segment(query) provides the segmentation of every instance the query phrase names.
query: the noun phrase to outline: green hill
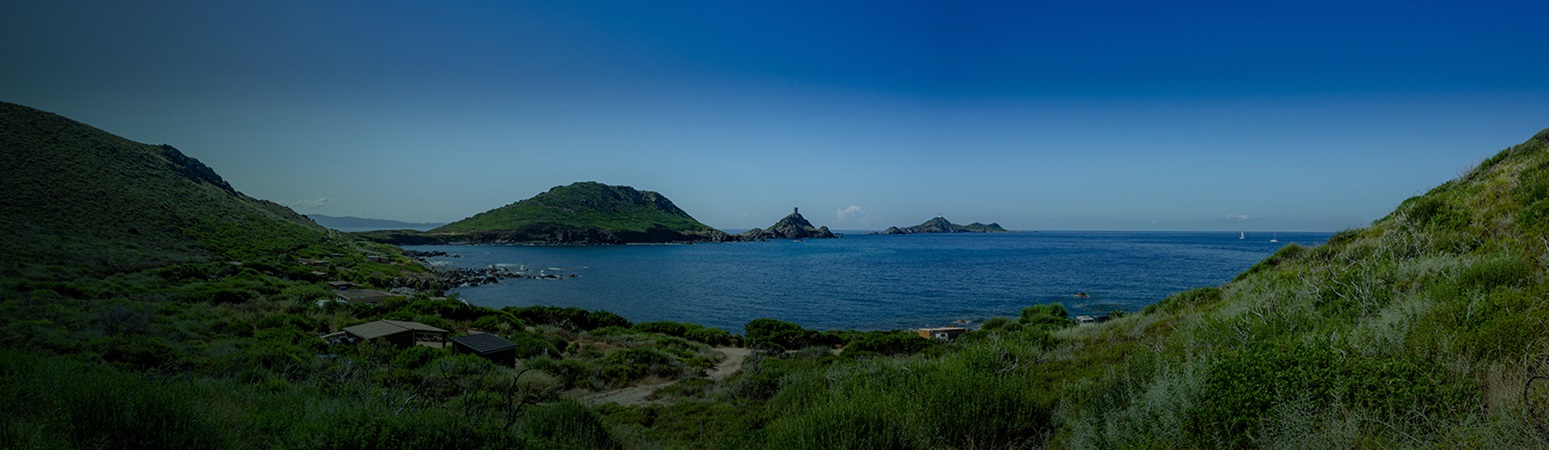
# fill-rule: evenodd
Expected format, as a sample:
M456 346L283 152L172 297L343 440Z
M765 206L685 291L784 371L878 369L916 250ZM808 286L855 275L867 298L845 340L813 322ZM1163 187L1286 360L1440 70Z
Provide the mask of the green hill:
M717 240L727 239L725 234L696 220L659 193L639 190L626 186L610 186L595 182L580 182L565 186L558 186L531 198L498 208L431 230L429 234L453 241L482 242L630 243Z
M0 275L24 275L29 277L68 278L81 274L129 271L174 263L219 259L242 260L281 253L324 239L326 230L281 205L242 195L207 166L168 145L154 146L133 142L70 119L20 105L0 102L0 193L0 255Z

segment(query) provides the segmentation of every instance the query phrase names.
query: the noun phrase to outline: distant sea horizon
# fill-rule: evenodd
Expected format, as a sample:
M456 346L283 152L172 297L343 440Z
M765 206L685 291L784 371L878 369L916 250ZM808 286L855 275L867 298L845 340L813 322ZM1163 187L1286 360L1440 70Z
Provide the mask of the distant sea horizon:
M1096 315L1116 310L1135 312L1176 292L1224 283L1290 242L1312 247L1326 241L1332 232L1224 232L1064 231L898 235L872 235L864 231L838 239L638 246L528 246L524 245L438 246L404 246L413 250L446 252L457 257L431 258L432 264L470 268L496 266L562 276L556 280L520 279L452 290L472 304L491 307L548 305L612 311L634 322L657 321L692 322L740 333L744 324L756 318L775 318L822 330L885 330L947 325L967 321L971 326L993 316L1016 316L1022 307L1051 302L1064 303L1073 315Z

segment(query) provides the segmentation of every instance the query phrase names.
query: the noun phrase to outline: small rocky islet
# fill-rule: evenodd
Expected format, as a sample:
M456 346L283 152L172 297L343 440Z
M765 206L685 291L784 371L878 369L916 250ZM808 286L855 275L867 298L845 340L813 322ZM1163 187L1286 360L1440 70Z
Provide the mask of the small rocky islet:
M826 226L816 227L801 215L798 208L793 208L793 212L769 227L763 229L755 228L738 235L745 240L792 239L803 239L834 238L839 237L830 231Z
M960 225L952 223L940 215L919 225L901 228L896 226L887 228L880 234L915 234L938 233L999 233L1010 232L996 223L985 224L974 222L967 225Z

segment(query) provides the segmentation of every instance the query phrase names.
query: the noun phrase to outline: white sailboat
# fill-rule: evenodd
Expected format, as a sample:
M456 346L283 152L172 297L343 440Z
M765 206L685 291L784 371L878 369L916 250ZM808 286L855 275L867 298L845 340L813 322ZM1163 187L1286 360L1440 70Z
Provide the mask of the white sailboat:
M1278 243L1277 234L1278 233L1274 233L1273 235L1272 233L1272 239L1268 242L1274 243Z
M1245 239L1245 234L1244 232L1240 232L1239 240Z

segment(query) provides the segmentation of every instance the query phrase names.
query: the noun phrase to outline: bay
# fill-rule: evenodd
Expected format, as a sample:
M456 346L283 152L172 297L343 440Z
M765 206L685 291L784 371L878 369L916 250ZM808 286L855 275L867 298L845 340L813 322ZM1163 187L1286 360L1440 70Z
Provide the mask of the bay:
M1236 232L1105 232L1067 231L975 234L875 235L851 234L841 239L668 245L560 246L405 246L411 250L447 252L458 257L430 258L433 264L473 268L501 265L561 276L557 279L517 279L453 290L472 304L493 307L546 305L608 310L636 322L665 320L697 323L740 333L747 322L760 317L787 320L809 328L875 330L949 325L963 319L974 323L993 316L1016 316L1024 306L1060 301L1075 315L1094 315L1116 310L1135 312L1172 294L1197 287L1221 285L1286 244L1318 245L1332 234L1312 232L1240 235Z

